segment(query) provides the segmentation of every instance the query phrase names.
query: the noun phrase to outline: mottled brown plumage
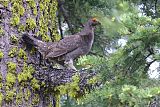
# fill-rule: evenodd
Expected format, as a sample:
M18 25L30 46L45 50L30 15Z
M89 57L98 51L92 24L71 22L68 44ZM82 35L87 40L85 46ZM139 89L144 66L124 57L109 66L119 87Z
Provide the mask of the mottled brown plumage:
M82 31L73 35L68 36L61 40L57 42L43 42L37 39L32 36L30 36L26 34L23 35L23 40L30 44L34 45L42 55L44 59L55 59L59 58L64 61L64 63L69 69L73 69L76 70L76 69L73 65L73 60L78 57L82 55L83 55L87 54L90 50L92 46L94 38L94 30L95 26L99 24L99 23L96 18L92 18L86 23Z

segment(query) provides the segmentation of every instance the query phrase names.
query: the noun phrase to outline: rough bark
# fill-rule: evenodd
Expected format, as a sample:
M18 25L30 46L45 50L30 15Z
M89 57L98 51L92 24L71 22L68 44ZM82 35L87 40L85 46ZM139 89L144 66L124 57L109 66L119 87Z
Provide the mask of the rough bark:
M73 98L77 98L84 95L87 89L89 90L93 88L97 83L91 83L88 81L95 76L95 73L88 73L85 71L77 72L70 70L65 70L53 68L51 65L45 66L42 62L39 54L34 48L30 47L26 47L21 38L23 32L37 35L41 39L44 41L56 41L60 39L60 35L57 32L56 12L57 8L57 1L55 0L11 0L0 1L0 68L1 73L0 78L1 83L0 84L0 105L3 107L16 107L14 106L23 107L36 106L40 107L53 106L59 106L60 96L67 94Z

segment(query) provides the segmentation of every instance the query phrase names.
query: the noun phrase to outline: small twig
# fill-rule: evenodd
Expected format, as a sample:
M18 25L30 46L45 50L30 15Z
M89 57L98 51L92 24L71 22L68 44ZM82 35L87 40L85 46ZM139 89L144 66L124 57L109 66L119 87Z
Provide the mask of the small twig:
M158 59L154 59L154 60L148 63L147 64L147 65L144 69L144 71L148 71L148 70L152 63L153 63Z

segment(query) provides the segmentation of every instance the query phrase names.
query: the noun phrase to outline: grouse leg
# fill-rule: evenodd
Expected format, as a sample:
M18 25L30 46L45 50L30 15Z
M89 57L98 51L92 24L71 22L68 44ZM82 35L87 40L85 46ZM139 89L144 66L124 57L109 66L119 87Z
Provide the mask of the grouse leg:
M68 61L66 61L64 62L66 67L69 69L73 69L73 70L77 71L77 70L73 64L73 60L71 59Z

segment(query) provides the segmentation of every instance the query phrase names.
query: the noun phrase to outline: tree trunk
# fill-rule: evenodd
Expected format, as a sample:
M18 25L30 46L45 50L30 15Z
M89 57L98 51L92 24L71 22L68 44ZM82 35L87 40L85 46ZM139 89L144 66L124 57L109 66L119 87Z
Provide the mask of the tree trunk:
M85 72L78 73L71 70L67 70L55 69L51 66L46 66L41 63L40 56L38 52L34 48L26 46L26 44L22 41L21 37L23 33L33 34L44 41L56 41L60 39L60 35L58 35L57 30L56 14L57 6L57 0L1 0L0 3L0 67L1 65L0 72L1 72L0 79L1 83L0 84L0 105L3 107L27 107L34 106L42 107L51 106L56 107L60 106L60 95L68 94L70 96L74 98L78 98L80 96L84 94L86 89L90 89L94 86L86 81L93 77L96 73L91 73L89 74Z
M1 59L0 65L1 77L0 79L1 83L0 100L0 104L4 107L8 106L9 107L20 106L24 107L33 106L37 106L42 107L50 105L55 106L55 104L53 94L48 94L44 96L43 92L41 92L41 84L36 77L32 75L35 74L36 70L34 66L34 64L28 64L28 60L33 59L33 56L38 56L33 52L34 55L32 56L30 51L28 51L23 42L21 39L21 37L24 32L26 33L40 35L40 38L45 41L49 41L59 39L59 36L57 32L56 19L57 1L55 0L1 0L0 3L0 52L1 56L0 61Z

